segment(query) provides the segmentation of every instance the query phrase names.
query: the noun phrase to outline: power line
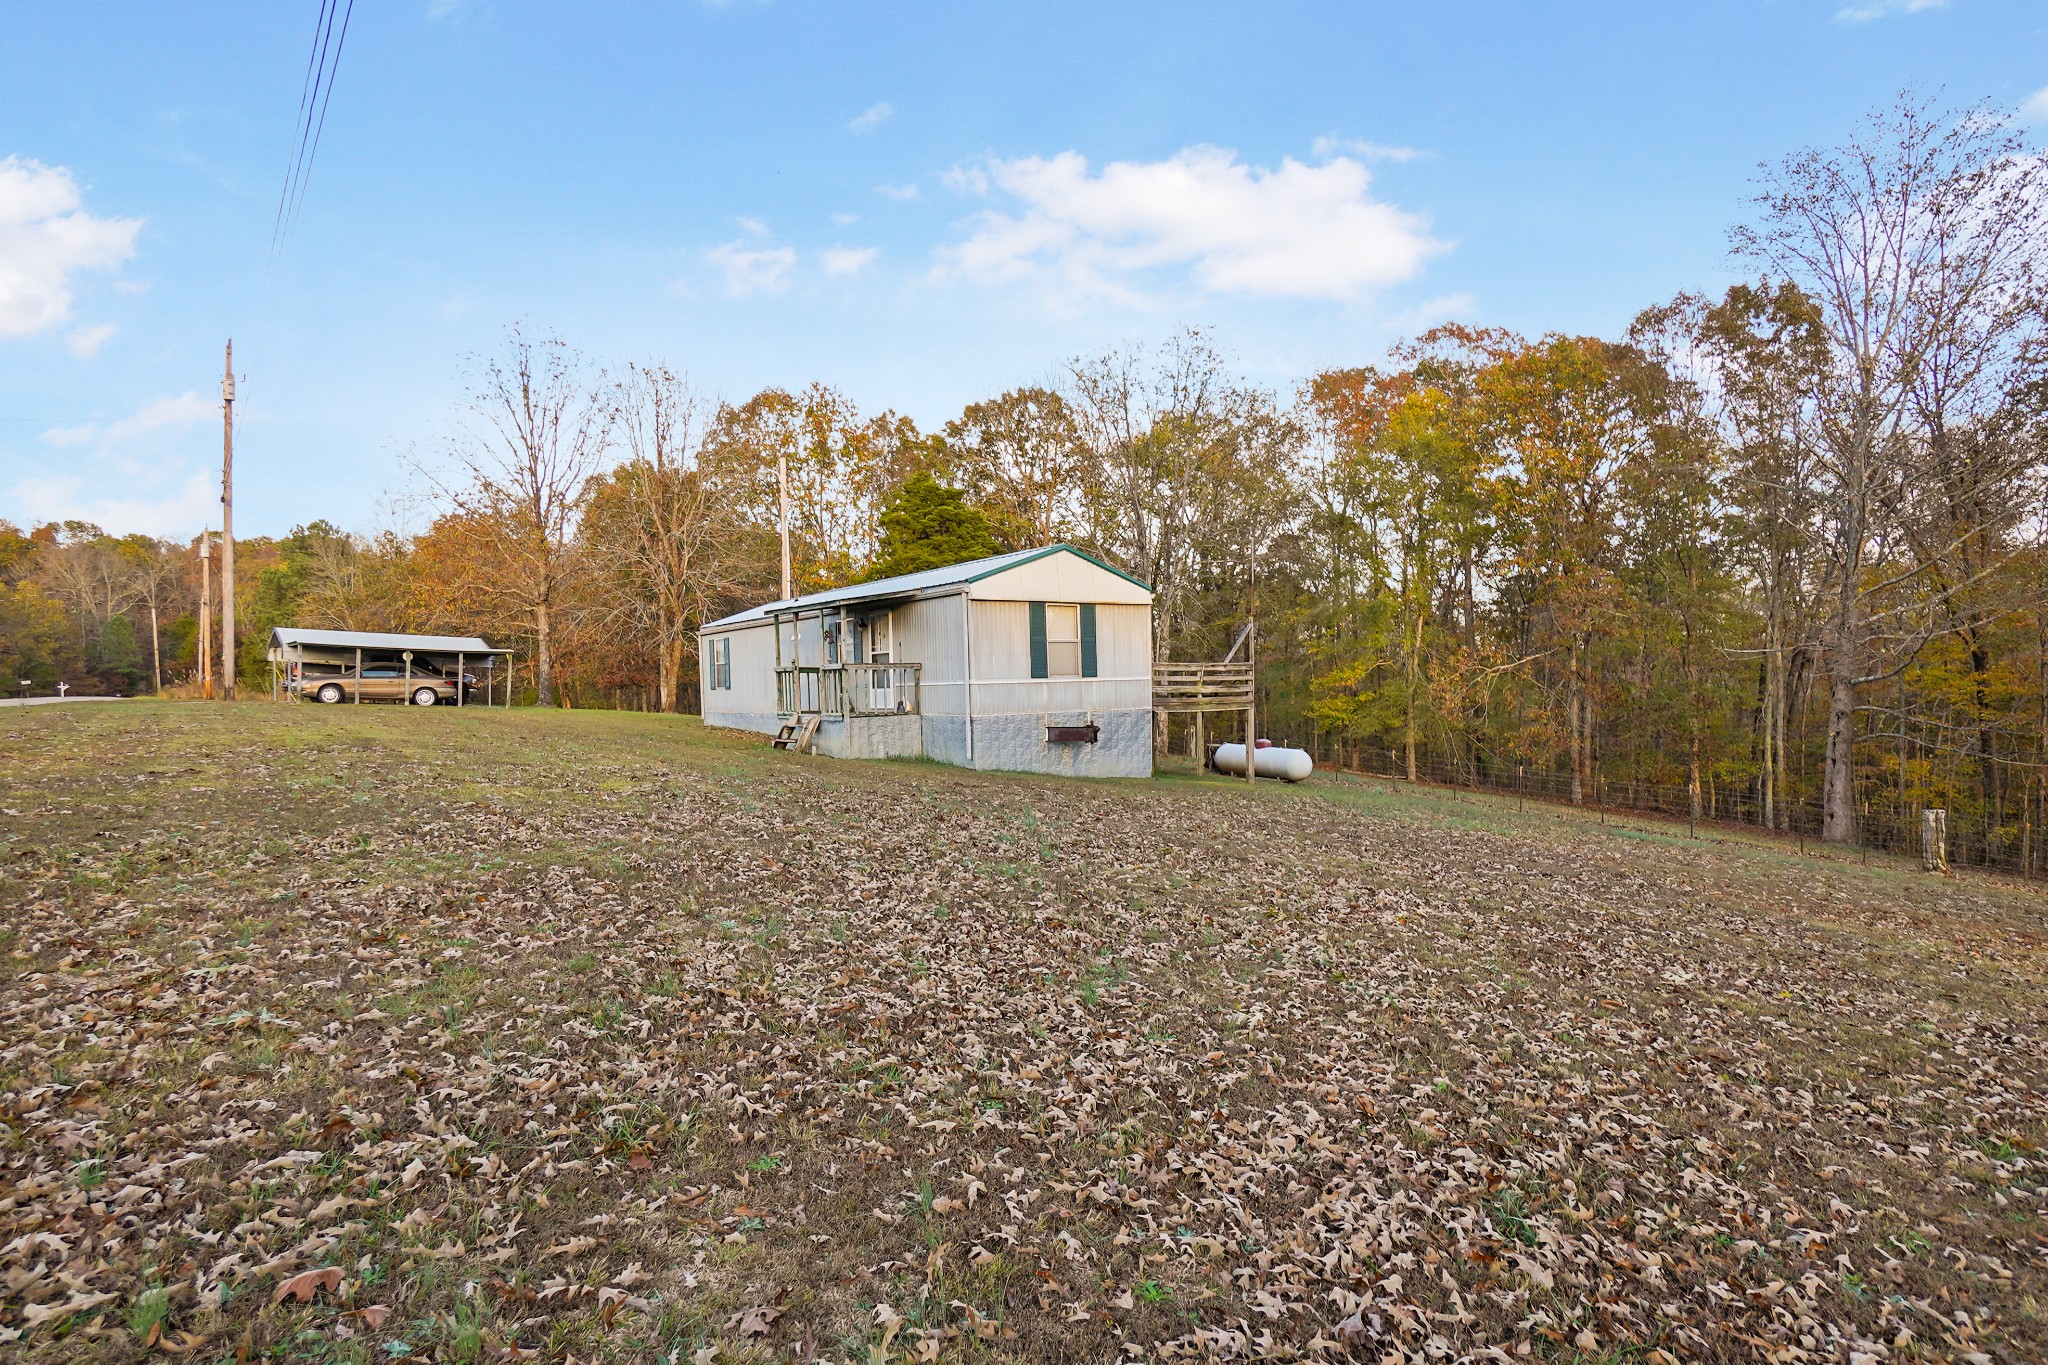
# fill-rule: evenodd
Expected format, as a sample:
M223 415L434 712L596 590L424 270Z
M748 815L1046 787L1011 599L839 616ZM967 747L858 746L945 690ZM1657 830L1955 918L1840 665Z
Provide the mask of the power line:
M302 82L301 104L294 126L294 133L299 135L298 145L288 163L286 176L274 222L270 262L274 264L281 239L286 205L288 201L291 184L296 175L298 161L303 156L304 138L301 130L307 123L314 75L321 49L321 33L323 25L329 21L331 0L322 0L316 19L308 63Z
M354 0L341 7L336 0L322 0L316 18L306 74L302 81L301 105L295 123L296 147L285 178L274 223L269 266L274 267L298 215L324 128L325 118L352 14ZM340 28L336 31L336 9L340 9Z
M318 123L314 130L311 149L307 157L299 188L298 199L293 205L291 217L295 222L299 205L303 200L305 185L317 153L324 127L327 107L331 97L352 13L354 0L348 0L343 12L341 31L336 41L333 61L327 72L325 93L322 97Z

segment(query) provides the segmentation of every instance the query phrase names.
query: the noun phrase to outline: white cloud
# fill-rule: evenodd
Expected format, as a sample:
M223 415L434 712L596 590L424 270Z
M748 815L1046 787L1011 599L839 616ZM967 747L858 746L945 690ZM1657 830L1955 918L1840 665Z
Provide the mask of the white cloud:
M788 288L796 260L796 251L787 247L750 247L741 241L733 241L705 251L705 260L722 270L726 291L730 296L739 297L759 293L782 293Z
M1414 335L1443 323L1472 319L1478 308L1478 297L1469 291L1458 291L1425 300L1382 319L1382 325L1393 334Z
M942 174L941 181L949 189L957 193L985 196L992 186L987 171L978 164L954 165Z
M916 183L901 185L885 185L877 187L876 192L886 198L902 202L914 201L920 198L920 192Z
M10 500L28 524L77 519L93 523L116 535L141 534L180 539L196 534L199 529L219 521L218 488L207 474L194 473L157 495L107 496L108 479L91 479L94 492L87 492L88 480L82 476L60 475L19 480L13 487ZM135 485L124 480L119 487L132 490Z
M846 212L837 212L831 215L831 220L835 225L843 227L854 225L861 221L860 215Z
M1845 22L1866 22L1899 13L1913 13L1946 6L1948 0L1864 0L1866 2L1847 5L1836 11L1835 19Z
M88 359L94 357L102 347L118 330L115 324L105 323L75 328L67 337L67 345L74 355Z
M1398 163L1410 161L1422 155L1418 149L1397 145L1383 144L1331 134L1317 137L1312 144L1312 154L1321 159L1345 153L1367 161L1385 160Z
M2037 125L2048 125L2048 87L2044 87L2025 100L2018 108L2018 115L2023 121Z
M1230 150L1196 145L1160 162L1114 162L1093 173L1079 152L987 162L984 171L991 187L1017 201L1018 211L978 213L968 239L941 251L937 274L988 282L1036 280L1061 285L1073 292L1141 302L1141 281L1158 271L1185 269L1200 289L1223 294L1350 301L1417 276L1428 258L1446 248L1430 236L1427 218L1370 198L1370 171L1355 158L1337 157L1315 166L1287 159L1274 169L1243 165ZM963 172L957 179L971 189L974 176Z
M821 256L823 266L828 275L847 275L856 273L870 264L878 257L880 249L876 247L850 248L835 246L824 251Z
M83 210L81 192L70 171L11 155L0 162L0 337L27 336L60 326L71 319L72 275L83 270L114 269L133 256L141 219L98 218Z
M8 500L30 523L74 519L92 522L115 534L141 533L182 538L219 519L218 486L210 471L191 472L190 443L204 434L183 435L193 427L219 422L219 405L192 391L148 402L129 416L114 421L45 430L40 441L65 453L42 458L37 464L54 467L14 482Z
M72 427L47 429L39 439L50 445L61 447L96 445L103 449L122 446L133 442L138 437L214 419L219 415L219 406L191 390L179 396L154 400L130 416L108 424L92 423Z
M869 134L895 114L893 108L888 102L877 102L848 122L846 126L848 130L858 135Z

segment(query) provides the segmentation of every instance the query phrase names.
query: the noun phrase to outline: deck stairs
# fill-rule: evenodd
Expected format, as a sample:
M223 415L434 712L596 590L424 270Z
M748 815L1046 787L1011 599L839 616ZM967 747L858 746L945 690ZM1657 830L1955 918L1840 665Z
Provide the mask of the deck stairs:
M773 748L797 752L813 752L817 733L822 719L821 713L803 713L784 723L772 743Z

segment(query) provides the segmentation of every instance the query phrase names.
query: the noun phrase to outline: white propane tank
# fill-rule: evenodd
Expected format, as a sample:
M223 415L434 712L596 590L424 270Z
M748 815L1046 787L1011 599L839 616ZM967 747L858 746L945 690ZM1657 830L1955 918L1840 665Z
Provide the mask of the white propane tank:
M1264 747L1256 749L1255 772L1257 777L1299 782L1309 777L1313 769L1313 760L1307 752L1299 749L1278 747ZM1226 774L1242 775L1245 770L1244 746L1241 742L1217 745L1213 760L1214 768Z

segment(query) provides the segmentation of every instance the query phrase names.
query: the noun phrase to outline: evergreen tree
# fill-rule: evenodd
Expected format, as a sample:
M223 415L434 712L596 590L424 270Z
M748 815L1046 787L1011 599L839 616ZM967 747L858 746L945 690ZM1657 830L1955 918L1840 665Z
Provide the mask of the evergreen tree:
M943 485L925 471L908 478L880 517L881 537L879 549L864 578L869 581L946 566L997 554L1001 551L988 516L979 508L966 503L961 490Z

